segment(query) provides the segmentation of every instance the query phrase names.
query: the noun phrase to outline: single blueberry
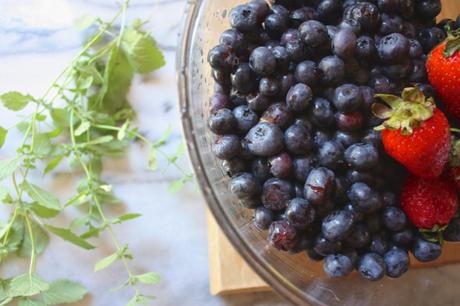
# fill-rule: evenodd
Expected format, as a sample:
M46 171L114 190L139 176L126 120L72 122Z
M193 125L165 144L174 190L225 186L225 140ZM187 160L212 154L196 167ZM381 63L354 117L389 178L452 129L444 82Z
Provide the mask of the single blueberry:
M217 158L222 159L227 159L225 160L231 159L237 156L241 149L241 142L239 137L235 135L224 135L218 137L214 142L212 146L212 150Z
M290 182L276 178L271 178L264 183L262 193L262 204L267 208L273 210L280 211L285 209L289 201L293 196L293 192L294 192L292 184Z
M408 270L410 261L409 260L408 252L400 248L394 248L389 251L385 254L383 258L385 262L387 269L386 273L390 277L394 278L398 278Z
M330 241L320 234L320 235L317 236L315 240L313 249L315 253L324 256L335 254L341 250L342 246L341 242L339 241Z
M331 169L335 169L338 166L343 163L342 156L344 148L341 144L335 141L327 141L319 148L318 155L318 161L321 166L327 167Z
M332 49L334 54L344 59L348 58L353 57L356 49L357 43L357 38L354 32L350 29L341 29L334 37L332 44Z
M307 178L310 171L314 164L314 160L312 157L308 156L303 156L305 157L297 157L293 159L294 175L297 180L303 184L304 184ZM303 186L302 188L302 197L303 195Z
M260 122L249 131L245 138L248 150L253 154L257 156L272 156L276 154L282 150L284 146L283 133L280 128L276 125L268 122Z
M253 221L256 227L262 230L264 230L268 229L270 225L273 221L274 220L274 216L272 211L264 207L257 207L254 213L254 219Z
M323 167L319 167L312 170L310 172L305 183L304 189L305 197L308 201L314 205L319 205L323 204L329 200L333 193L335 188L335 173L328 169Z
M320 22L315 20L308 20L300 25L299 28L300 35L304 43L308 46L314 47L318 47L326 43L329 39L327 32L327 28Z
M226 160L222 161L222 167L225 173L230 177L232 177L242 172L246 171L247 167L247 165L245 161L239 158L234 158L230 160Z
M266 122L268 122L276 125L283 129L287 127L288 127L292 120L292 113L289 109L285 103L277 103L270 105L264 113L263 113L261 117L261 121Z
M277 64L276 59L271 50L266 47L258 47L253 50L250 56L249 62L250 66L254 71L257 74L261 76L267 76L275 72Z
M283 152L279 154L272 157L268 159L268 162L270 166L270 171L273 176L284 179L288 179L293 173L293 163L291 158L289 154Z
M361 257L358 263L358 268L357 268L360 273L364 278L369 280L374 281L381 279L385 275L386 271L386 266L385 262L382 257L377 254L373 253L367 253Z
M310 87L302 83L298 83L292 87L288 92L286 98L286 104L290 110L300 112L305 110L308 108L309 104L313 98L313 93Z
M328 255L325 259L323 267L326 274L330 277L342 277L350 274L353 269L353 265L351 259L347 256L340 254L334 255Z
M254 8L248 5L244 4L243 5L239 5L232 9L230 13L230 18L229 16L231 26L236 29L243 32L247 32L256 29L259 24L258 16Z
M423 239L419 237L417 237L412 248L412 252L415 257L418 261L425 262L433 261L437 259L441 255L442 247L439 243L431 242Z
M313 139L310 130L304 126L300 124L294 124L289 127L285 132L284 136L284 140L287 150L295 154L305 154L313 148Z
M313 206L306 200L302 198L295 198L290 201L288 205L285 213L288 221L295 227L300 230L305 229L313 223L315 219L315 210Z
M370 244L371 238L370 234L367 228L364 224L357 224L352 227L350 234L346 237L346 243L353 248L358 249L362 249L366 247Z
M345 64L342 59L336 56L328 56L323 58L320 62L318 66L322 74L322 80L323 84L331 85L332 84L338 84L342 82L345 76Z
M372 189L365 183L358 182L353 184L350 188L348 192L348 197L358 208L367 213L376 211L380 209L383 205L381 195L376 191Z
M382 215L382 219L385 226L390 230L396 232L403 230L408 223L408 220L406 214L401 209L396 207L391 206L386 208L385 208Z
M322 233L327 240L334 241L341 240L349 233L352 228L353 224L353 216L349 211L345 210L338 210L333 212L324 218L322 222Z
M237 107L233 110L233 114L236 121L236 128L239 134L246 134L251 128L257 124L259 118L258 117L256 113L247 106L246 105L242 105Z
M311 87L313 87L317 85L319 77L319 71L317 66L315 62L311 61L303 61L297 64L295 71L295 77L298 82L303 83Z
M379 160L379 154L376 148L372 144L368 144L358 143L359 144L354 144L347 148L344 154L345 160L349 165L355 169L360 170L370 170L374 168L378 164Z
M272 223L269 228L268 240L271 245L277 249L285 251L289 251L296 246L298 239L298 234L294 226L290 224L287 220L280 220Z

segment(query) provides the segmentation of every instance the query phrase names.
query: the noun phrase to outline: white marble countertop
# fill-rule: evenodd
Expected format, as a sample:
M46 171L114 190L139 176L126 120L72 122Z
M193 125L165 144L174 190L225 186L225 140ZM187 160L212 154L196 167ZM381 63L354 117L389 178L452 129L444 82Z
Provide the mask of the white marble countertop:
M209 293L207 241L204 202L196 186L188 186L179 193L172 195L166 191L168 184L180 176L171 168L165 173L159 171L152 173L146 170L146 152L139 147L130 148L129 157L121 161L109 162L104 173L105 179L113 184L115 193L124 201L126 210L142 213L143 217L133 222L117 226L116 230L121 240L129 243L136 258L132 263L135 271L155 271L161 274L163 280L148 293L158 296L152 305L191 306L226 305L230 306L261 305L287 305L272 293L263 293L224 297L213 297ZM120 1L110 0L0 0L0 92L12 90L28 91L32 94L40 95L80 47L82 36L73 28L74 20L84 15L108 17L114 14ZM142 132L152 139L157 139L170 124L174 131L167 149L174 150L181 141L180 122L178 113L174 61L179 28L186 0L132 0L128 18L150 18L149 27L165 54L167 65L149 78L137 78L129 95L138 113L138 123ZM121 283L125 278L124 270L119 264L98 273L93 273L93 266L99 259L112 253L113 248L107 236L102 236L97 244L102 247L90 252L81 250L54 237L44 255L39 258L38 271L43 277L49 280L66 277L78 280L90 290L90 295L78 305L124 305L132 295L130 290L109 293L109 289ZM55 174L54 178L45 182L48 188L53 189L64 196L70 191L66 189L76 177L63 170ZM10 261L0 267L0 275L7 276L23 268L26 263L19 261ZM8 145L0 151L0 159L12 155L16 138L13 133L8 139ZM16 120L8 111L0 109L0 118L3 126L8 126ZM4 207L0 207L0 213L5 214ZM184 166L188 168L188 161L184 160ZM160 163L160 169L166 165Z

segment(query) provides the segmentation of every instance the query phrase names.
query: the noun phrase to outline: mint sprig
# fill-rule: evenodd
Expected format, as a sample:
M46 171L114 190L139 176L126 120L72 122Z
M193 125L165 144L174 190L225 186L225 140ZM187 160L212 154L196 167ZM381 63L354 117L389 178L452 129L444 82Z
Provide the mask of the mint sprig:
M58 305L76 302L84 298L87 292L80 284L70 280L46 280L46 274L39 276L36 269L38 256L45 251L51 234L84 249L97 248L97 238L103 230L109 233L115 249L113 254L100 260L94 269L98 271L108 268L116 261L121 261L126 271L126 280L118 289L132 286L134 295L127 305L146 304L150 297L142 292L139 284L153 285L159 282L159 276L154 272L134 273L129 263L134 257L127 243L121 243L115 233L114 226L138 218L140 214L130 213L108 219L106 212L113 205L120 202L113 193L112 188L101 176L103 171L102 160L106 158L125 156L127 147L134 142L139 142L149 148L149 168L156 171L158 156L177 168L183 176L171 185L170 190L176 191L194 177L177 163L185 151L182 145L172 157L162 150L170 135L170 129L157 141L151 141L141 134L133 122L135 114L127 97L133 77L138 73L149 73L165 65L164 58L151 35L142 29L143 22L136 21L131 25L126 24L126 12L129 1L125 1L113 18L107 22L95 18L93 23L98 29L64 70L60 73L41 97L34 97L29 94L13 91L0 95L0 101L7 110L16 112L29 110L30 114L25 117L13 127L0 127L0 148L8 139L8 132L15 127L23 134L22 140L16 150L17 154L0 162L0 201L12 211L8 219L0 223L0 264L4 264L9 256L29 257L30 262L28 271L13 277L0 279L0 306L15 302L20 306L33 305ZM30 172L36 172L48 177L62 163L68 163L82 175L74 195L62 203L57 196L30 179ZM71 207L75 208L80 214L65 227L52 226L52 219L65 213ZM121 19L121 27L113 26Z

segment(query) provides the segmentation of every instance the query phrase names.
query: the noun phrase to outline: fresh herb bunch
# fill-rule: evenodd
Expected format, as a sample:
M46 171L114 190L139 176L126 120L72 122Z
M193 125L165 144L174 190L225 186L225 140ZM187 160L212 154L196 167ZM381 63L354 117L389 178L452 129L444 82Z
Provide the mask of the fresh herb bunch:
M15 126L24 136L16 151L16 156L0 162L0 180L5 181L0 190L0 200L11 209L11 217L0 225L0 265L10 256L28 257L30 261L29 270L23 274L7 279L0 279L0 306L15 302L20 306L31 305L56 305L81 300L87 292L81 285L70 280L57 280L49 283L36 273L37 256L44 252L49 240L48 235L54 234L71 243L85 249L95 249L93 238L98 237L101 232L108 231L116 249L115 253L99 261L95 267L95 271L103 270L119 259L127 271L127 280L116 289L132 286L135 293L128 305L147 304L150 297L142 293L137 284L156 284L160 277L154 272L137 275L130 269L129 262L133 257L128 245L119 241L113 229L114 225L137 218L141 214L128 213L112 219L106 216L107 205L119 202L112 192L112 187L101 178L103 157L123 157L129 144L139 140L149 147L149 168L156 170L158 153L183 174L182 178L172 183L170 190L177 190L192 179L192 175L181 168L176 162L185 149L181 145L173 156L169 156L160 148L166 143L170 130L166 131L162 138L155 142L151 142L139 133L137 128L132 125L135 114L126 97L134 75L149 73L165 65L163 56L150 34L142 30L143 23L138 21L129 26L125 22L128 0L110 21L95 20L93 26L98 28L82 49L56 79L41 98L18 92L9 92L0 96L0 100L7 109L18 112L31 105L34 111ZM46 175L65 161L81 169L84 174L78 185L76 194L62 205L57 196L31 182L30 174L36 172ZM70 206L78 207L79 216L65 228L49 225L49 219L59 216ZM9 129L0 127L0 146L4 144ZM120 18L122 23L118 28L114 25Z

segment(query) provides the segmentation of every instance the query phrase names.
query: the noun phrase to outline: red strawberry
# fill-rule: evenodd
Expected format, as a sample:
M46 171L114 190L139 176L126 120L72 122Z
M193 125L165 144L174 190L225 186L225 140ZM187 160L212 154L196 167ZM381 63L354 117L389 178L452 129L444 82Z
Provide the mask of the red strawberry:
M384 101L387 105L376 103L372 106L375 115L380 118L387 119L382 125L375 129L382 130L382 142L387 153L406 167L409 172L419 177L426 178L436 178L441 174L448 159L451 143L451 137L449 124L447 119L443 113L435 107L434 102L432 98L426 99L418 87L404 89L402 93L402 97L392 95L380 94L375 96Z
M428 77L430 82L436 90L442 102L445 106L448 113L460 120L460 53L457 51L460 50L460 37L457 35L450 34L446 41L437 46L429 55L427 59L426 65Z
M437 228L441 228L447 225L454 216L458 207L458 200L457 193L454 187L449 181L444 178L430 179L424 179L413 176L409 176L404 183L401 194L401 206L412 222L417 228L431 230Z

